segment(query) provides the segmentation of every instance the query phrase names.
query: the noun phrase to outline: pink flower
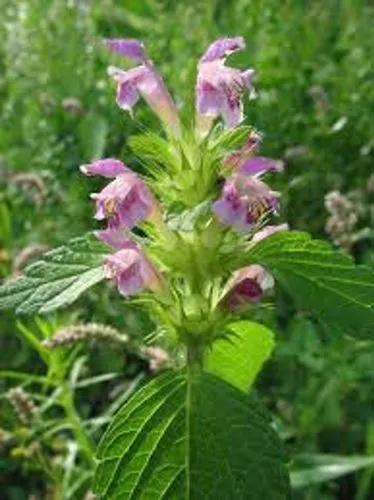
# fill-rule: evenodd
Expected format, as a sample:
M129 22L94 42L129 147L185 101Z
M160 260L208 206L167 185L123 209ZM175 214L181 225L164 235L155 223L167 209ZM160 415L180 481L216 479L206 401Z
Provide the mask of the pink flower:
M141 249L133 241L129 240L122 249L106 257L105 262L105 267L106 277L114 280L120 293L124 296L131 296L145 289L157 289L160 283L160 279L155 269L146 257Z
M109 227L104 230L96 231L95 236L100 240L115 249L127 248L132 240L130 239L127 231L123 228L115 228Z
M80 166L81 172L88 176L98 175L111 178L127 172L128 173L132 171L119 160L110 158L105 159L97 160L91 163L84 165Z
M108 73L117 83L117 103L120 108L130 112L141 96L158 116L171 132L178 136L180 135L180 123L176 107L167 89L163 80L156 70L151 60L147 57L143 45L135 40L129 39L109 39L104 42L108 48L140 64L132 69L125 71L112 66L108 67Z
M268 172L273 171L282 172L284 165L282 161L264 157L262 156L254 156L261 143L262 139L260 135L256 132L252 131L243 147L228 156L225 161L225 165L232 168L234 170L245 175L255 175L260 176Z
M255 153L259 147L262 141L262 136L255 131L251 131L245 143L239 150L232 153L225 159L225 165L231 167L235 170L243 165L245 161L252 157Z
M124 165L121 161L112 159L103 159L81 167L81 171L87 175L100 175L106 177L114 177L114 180L109 183L100 193L93 193L90 197L96 201L96 209L95 218L99 220L108 219L109 228L122 228L131 229L140 222L149 217L156 208L156 202L147 186L139 177Z
M266 226L262 229L254 234L254 235L251 241L255 243L256 243L270 236L271 235L281 231L287 231L289 228L288 224L284 223L285 224L274 225L270 225Z
M129 39L113 38L104 40L105 45L110 49L115 52L138 63L146 62L147 57L146 57L144 45L136 39Z
M251 175L255 175L260 176L266 172L275 171L279 172L283 171L284 166L282 161L264 157L260 156L254 156L243 163L239 170L240 174Z
M274 286L274 281L272 276L260 265L251 265L235 272L227 285L229 290L224 297L223 301L228 308L234 310L249 303L258 303L262 298L264 294Z
M226 182L223 189L222 197L213 204L213 210L220 222L224 224L229 225L240 231L245 231L254 227L262 218L268 214L277 212L279 203L278 198L279 194L273 191L263 182L255 177L249 177L238 174L233 174Z
M199 61L196 91L196 106L198 114L198 119L208 117L212 120L220 116L224 121L226 128L232 128L239 124L243 118L243 112L242 97L245 91L249 92L252 87L252 79L255 71L251 69L245 71L241 71L237 69L225 66L225 60L228 55L237 51L241 50L246 46L243 37L240 37L219 39L212 43Z

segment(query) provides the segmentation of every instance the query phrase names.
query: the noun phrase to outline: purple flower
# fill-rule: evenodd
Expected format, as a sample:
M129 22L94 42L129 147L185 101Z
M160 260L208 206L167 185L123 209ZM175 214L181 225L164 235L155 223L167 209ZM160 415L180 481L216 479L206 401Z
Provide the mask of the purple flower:
M124 228L115 228L109 227L104 230L96 231L95 234L97 238L115 249L120 249L129 247L132 243L135 247L137 245L129 238L128 233Z
M255 233L251 241L255 243L256 243L266 238L275 233L282 231L287 231L289 228L288 224L284 223L283 224L275 225L269 225L265 227L259 231Z
M239 170L240 174L251 175L256 175L260 176L265 173L271 171L275 171L282 172L284 165L282 161L264 157L260 156L254 156L243 163Z
M133 241L129 240L125 247L111 255L107 256L105 260L105 267L106 277L115 280L117 286L120 293L124 296L128 296L133 295L145 289L158 289L160 284L160 279L154 267L148 260L142 251Z
M81 166L80 169L85 175L100 175L106 177L114 177L114 180L109 183L100 193L92 193L90 197L96 201L96 209L95 218L99 220L108 219L109 229L132 229L136 224L149 217L156 211L157 204L148 188L142 180L119 160L109 158L95 161L89 164ZM111 238L119 238L111 233L100 232L101 238L106 241Z
M131 172L131 170L123 164L120 160L109 158L105 159L97 160L91 163L80 166L81 172L88 176L98 175L111 178L116 177L121 174Z
M225 165L242 174L247 175L255 175L260 176L270 171L275 171L279 172L283 171L284 165L282 161L264 157L262 156L254 156L261 143L262 139L261 135L254 131L252 131L247 139L246 143L238 150L228 156L225 160Z
M249 303L258 303L262 298L265 292L272 288L274 285L273 277L260 265L251 265L235 272L227 284L228 291L223 300L224 304L230 309L234 310Z
M224 224L229 225L240 231L245 231L253 227L266 215L270 213L276 213L278 209L278 193L274 192L263 182L257 178L244 176L239 174L233 174L226 182L223 189L222 197L213 204L213 210L219 221Z
M113 38L104 40L104 44L111 50L123 56L132 60L137 63L141 62L145 62L147 59L144 46L142 43L135 39L129 39Z
M252 87L252 80L254 72L252 69L244 71L225 66L225 58L231 53L241 50L246 46L243 37L236 37L234 38L225 38L217 40L210 45L205 53L199 61L196 91L196 105L198 113L198 120L205 117L209 117L211 121L217 117L221 116L227 128L235 127L243 120L243 113L242 96L245 91L249 91Z
M225 165L234 169L235 170L242 166L245 162L247 160L253 157L254 153L256 152L260 145L262 141L262 136L258 133L254 131L251 131L245 143L239 150L232 153L225 159Z
M90 197L96 201L96 208L95 219L100 220L108 219L109 227L114 228L124 227L130 230L140 222L149 217L156 206L156 203L148 188L141 179L132 173L125 173L119 175L112 181L99 193L93 193Z
M108 69L108 73L117 83L117 103L121 108L130 112L141 96L162 121L175 135L179 136L180 132L180 126L179 119L176 107L161 77L156 71L152 62L146 55L143 45L135 40L129 39L109 39L104 42L108 48L141 64L127 71L111 66Z

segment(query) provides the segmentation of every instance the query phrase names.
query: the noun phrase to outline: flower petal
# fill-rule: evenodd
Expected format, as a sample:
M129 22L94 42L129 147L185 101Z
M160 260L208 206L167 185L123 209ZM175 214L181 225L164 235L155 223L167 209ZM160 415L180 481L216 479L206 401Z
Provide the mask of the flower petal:
M117 83L117 104L124 110L131 111L141 95L154 112L158 115L162 122L176 135L180 135L180 126L178 114L176 107L162 79L155 69L151 61L145 63L127 71L124 71L112 66L108 67L108 73Z
M246 160L252 157L254 153L260 145L262 141L262 136L255 131L251 131L249 135L245 144L238 150L228 156L225 160L225 165L236 169L242 166Z
M211 44L201 58L199 62L209 62L214 61L218 59L222 59L231 54L237 51L241 50L245 48L245 42L243 37L235 37L231 38L222 38L218 39Z
M269 225L265 227L259 231L255 233L251 241L256 243L279 231L285 231L289 230L289 228L288 224L284 223L283 224L275 225Z
M284 167L284 163L282 161L264 157L257 156L249 159L240 167L239 172L245 175L260 175L270 171L275 171L279 172L283 171Z
M104 230L98 231L95 232L95 236L100 240L116 249L136 248L136 243L130 239L127 232L122 228L113 228L109 227Z
M208 116L215 118L221 115L227 128L234 127L243 120L242 97L245 90L250 90L252 85L253 70L241 71L237 69L228 67L224 65L224 59L229 54L245 47L244 40L240 37L217 40L210 46L199 62L197 83L196 88L196 106L198 114L197 119L198 126L200 120L199 115Z
M144 62L147 58L145 52L144 45L140 42L135 39L130 39L113 38L109 39L105 39L104 42L107 47L114 52L115 52L136 62Z
M150 216L156 205L155 201L147 186L134 173L126 173L118 176L111 182L99 193L95 197L97 210L95 216L97 220L108 219L110 229L116 229L122 227L131 229L140 222Z
M279 202L278 200L279 194L273 191L263 182L257 178L235 174L228 178L225 184L221 198L213 204L212 208L218 219L224 224L230 225L240 231L245 231L251 229L267 215L270 213L277 213Z
M262 298L264 294L274 286L274 280L271 274L266 271L266 269L259 265L254 264L240 269L236 271L228 282L226 287L230 290L225 295L223 301L229 308L234 310L249 303L258 303Z
M88 176L99 175L105 177L115 177L126 172L131 172L120 160L109 158L105 159L97 160L91 163L80 166L80 169L82 173Z
M134 244L132 247L120 250L113 254L108 256L105 261L105 269L107 277L115 280L119 291L122 295L127 296L133 295L141 291L146 288L151 288L155 286L155 282L159 280L156 272L152 265L148 260L141 249Z

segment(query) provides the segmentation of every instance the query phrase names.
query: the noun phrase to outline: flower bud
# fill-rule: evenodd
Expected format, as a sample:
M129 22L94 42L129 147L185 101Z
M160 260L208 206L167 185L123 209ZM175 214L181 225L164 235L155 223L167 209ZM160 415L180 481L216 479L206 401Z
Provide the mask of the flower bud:
M258 303L262 298L265 292L272 288L274 285L273 277L260 265L251 265L235 272L227 285L229 290L223 300L224 303L229 309L234 310L249 303Z

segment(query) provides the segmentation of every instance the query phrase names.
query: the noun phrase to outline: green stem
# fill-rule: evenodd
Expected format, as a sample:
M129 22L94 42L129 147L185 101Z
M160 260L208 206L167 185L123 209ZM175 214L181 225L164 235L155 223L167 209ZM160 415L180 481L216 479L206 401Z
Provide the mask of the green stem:
M65 411L66 417L72 428L75 438L79 445L82 453L90 466L94 467L95 463L94 456L94 446L86 432L82 424L82 422L76 409L73 395L68 383L64 381L63 390L61 397L61 402Z
M204 345L200 342L199 342L194 339L194 341L190 341L186 346L187 352L187 371L191 372L192 371L196 372L202 370L204 351Z

